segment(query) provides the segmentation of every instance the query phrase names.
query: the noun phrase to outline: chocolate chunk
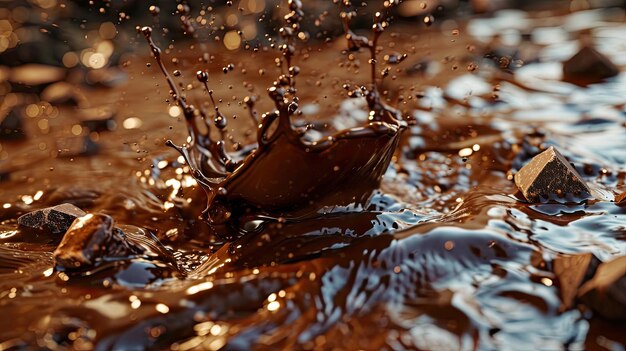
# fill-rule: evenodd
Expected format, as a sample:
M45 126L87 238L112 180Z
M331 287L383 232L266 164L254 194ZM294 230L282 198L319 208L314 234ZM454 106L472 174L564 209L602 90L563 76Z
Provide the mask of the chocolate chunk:
M75 220L65 234L61 242L53 254L58 266L68 269L84 268L94 265L98 259L105 257L122 257L134 253L138 253L143 251L134 245L129 244L121 230L113 227L114 223L113 219L109 216L104 214L88 214Z
M620 71L618 67L614 64L605 56L590 46L584 45L579 52L563 63L563 80L575 84L584 85L601 82L605 79L618 75Z
M89 156L95 155L99 152L100 146L87 135L83 136L68 137L63 139L56 140L58 154L56 155L59 157L66 157Z
M18 218L18 225L25 228L30 228L53 234L58 234L66 232L74 220L79 217L86 215L84 211L77 207L71 204L66 203L56 206L37 210L23 215Z
M616 196L614 201L616 205L621 206L626 206L626 190L619 195Z
M9 111L5 116L0 119L0 140L14 140L23 139L27 136L24 131L22 117L15 108Z
M108 106L99 106L99 107L80 109L79 108L78 117L81 121L81 125L87 128L91 131L101 132L106 131L111 131L115 129L116 125L114 118L115 117L115 113L112 107Z
M109 216L101 214L88 214L84 216L77 218L68 229L59 245L53 255L58 265L67 268L77 268L86 265L91 265L100 254L106 250L105 244L110 241L113 234L113 219Z
M610 261L600 264L593 278L582 286L578 295L582 301L600 315L608 319L626 321L626 255Z
M558 280L562 301L561 310L563 311L571 308L577 295L579 287L585 282L592 278L595 272L597 267L601 262L591 253L563 256L556 258L553 262L553 270Z
M537 202L552 199L565 199L569 201L577 202L590 196L590 190L585 183L579 174L559 152L553 147L549 147L548 149L536 156L524 166L520 170L514 177L515 183L526 199L530 202Z

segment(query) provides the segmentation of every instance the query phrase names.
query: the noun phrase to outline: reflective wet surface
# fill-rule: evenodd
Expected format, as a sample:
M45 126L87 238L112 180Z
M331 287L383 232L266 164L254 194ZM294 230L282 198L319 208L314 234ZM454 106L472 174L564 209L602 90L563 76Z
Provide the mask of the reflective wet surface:
M365 203L311 209L305 216L261 221L231 242L199 217L206 204L206 196L177 152L163 145L167 138L181 145L188 138L182 111L173 104L165 81L145 47L124 67L130 79L114 89L83 88L88 106L112 106L115 112L113 129L93 132L79 125L80 111L73 106L48 104L26 94L8 94L2 105L22 113L27 139L0 142L3 176L0 203L0 310L0 349L60 348L89 349L419 349L424 350L557 349L624 350L624 322L606 320L580 304L563 309L558 278L553 272L553 260L563 255L590 252L603 261L626 254L626 207L615 206L614 197L626 190L626 82L623 74L586 86L563 82L562 62L576 53L583 36L619 67L624 63L624 9L538 14L509 10L496 13L493 17L459 22L455 30L393 27L381 38L382 53L408 52L408 59L393 68L380 89L384 100L417 122L404 131L379 187ZM258 93L257 110L270 111L273 103L264 92L280 70L274 66L276 51L231 53L215 48L210 64L198 63L202 48L175 45L163 54L168 66L196 106L208 99L194 72L206 68L221 111L231 117L226 131L241 145L255 143L255 128L245 108L244 97ZM315 123L307 135L313 140L363 124L368 115L366 99L349 99L342 83L367 84L369 69L367 53L342 53L346 40L338 38L327 43L313 45L297 55L300 116L294 117L293 124ZM109 214L130 243L142 248L141 253L122 257L103 257L94 267L76 272L56 269L52 254L62 237L17 228L17 217L34 209L70 202L87 212ZM577 203L527 203L513 182L513 175L532 157L553 145L575 166L593 192L593 199ZM92 156L58 144L63 140L88 136L100 149ZM502 51L513 52L510 66L484 56L498 33ZM342 186L350 187L350 172L341 172ZM409 69L426 61L428 70ZM222 68L234 62L234 69L225 74ZM318 172L313 165L304 174ZM227 151L235 144L227 139Z

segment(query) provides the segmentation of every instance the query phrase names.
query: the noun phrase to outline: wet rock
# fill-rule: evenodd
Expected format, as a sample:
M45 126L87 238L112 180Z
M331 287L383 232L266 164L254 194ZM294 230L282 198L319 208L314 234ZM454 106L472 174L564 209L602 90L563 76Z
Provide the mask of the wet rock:
M7 114L0 119L0 140L16 140L23 139L27 136L24 130L22 117L15 108L10 110Z
M606 79L618 75L621 70L605 56L590 46L586 45L580 49L580 51L571 58L563 63L563 80L569 82L576 84L583 85L598 83Z
M100 146L87 135L79 136L63 138L56 141L57 153L58 151L57 157L68 157L87 156L91 156L96 154L100 151Z
M593 278L584 284L580 289L578 295L582 302L589 306L598 314L608 319L626 321L626 255L610 261L600 264Z
M29 228L53 234L60 234L66 232L76 218L86 215L84 211L77 207L71 204L66 203L56 206L37 210L23 215L18 218L18 225L23 228Z
M123 257L135 253L141 252L141 250L128 242L120 229L114 227L114 221L110 216L103 214L88 214L75 220L65 234L61 242L53 254L58 266L68 269L75 269L89 267L93 266L98 260L104 257Z
M101 132L114 130L116 126L114 109L110 106L100 106L91 108L79 109L77 115L80 120L81 125L92 131Z
M557 277L562 301L561 310L563 311L571 308L574 304L580 286L585 282L592 278L598 266L602 262L590 253L583 254L563 256L556 258L553 262L553 271Z
M582 199L590 197L590 190L580 175L570 164L553 146L546 150L535 157L523 167L520 170L514 177L515 183L526 199L530 202L538 202L553 199L564 199L568 201L578 202Z

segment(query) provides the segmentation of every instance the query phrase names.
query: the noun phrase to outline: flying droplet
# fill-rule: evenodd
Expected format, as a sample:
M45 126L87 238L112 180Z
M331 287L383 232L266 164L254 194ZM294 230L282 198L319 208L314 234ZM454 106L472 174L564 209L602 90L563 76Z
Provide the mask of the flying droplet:
M434 18L432 15L426 15L423 20L425 25L429 27L433 24L435 19Z

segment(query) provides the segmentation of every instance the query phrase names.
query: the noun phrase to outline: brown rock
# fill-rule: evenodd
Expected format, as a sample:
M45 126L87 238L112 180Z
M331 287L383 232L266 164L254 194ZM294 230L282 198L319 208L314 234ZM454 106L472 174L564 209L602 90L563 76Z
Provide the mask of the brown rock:
M563 311L571 308L574 304L580 286L585 282L592 278L597 266L601 263L592 253L586 253L576 255L560 256L553 261L553 270L557 278L561 295L562 302L561 309Z
M578 296L583 302L594 310L598 314L608 319L626 321L626 255L610 261L600 264L593 278L582 286L579 291Z
M23 215L18 218L18 225L21 227L34 229L52 234L58 234L65 233L75 219L82 216L87 215L84 211L77 207L71 204L66 203L56 206L37 210Z
M515 183L526 199L530 202L537 202L552 199L563 199L576 202L589 197L591 192L580 175L558 151L553 146L536 156L524 166L519 171L514 177Z
M563 80L575 84L584 85L601 82L605 79L618 75L620 71L618 67L614 64L605 56L590 46L586 45L581 48L579 52L563 63Z

